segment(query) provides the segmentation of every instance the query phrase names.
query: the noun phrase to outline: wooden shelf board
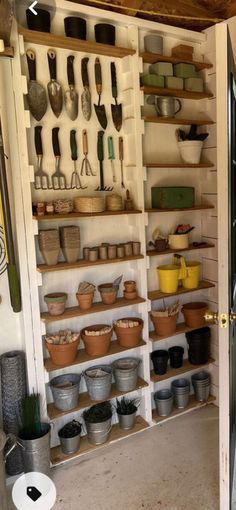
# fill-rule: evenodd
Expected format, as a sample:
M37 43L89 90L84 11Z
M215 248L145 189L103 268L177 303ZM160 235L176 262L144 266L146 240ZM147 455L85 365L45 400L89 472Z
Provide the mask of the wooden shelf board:
M90 397L88 392L84 392L79 395L79 405L74 408L68 411L61 411L55 408L53 403L47 404L47 410L49 418L52 420L59 418L59 417L67 415L71 413L74 413L81 410L100 402L102 402L105 400L92 401ZM132 392L122 392L116 389L114 382L111 389L111 394L107 400L111 400L118 397L119 397ZM139 377L137 383L136 389L131 391L136 391L140 389L148 386L148 383Z
M12 47L5 47L4 51L2 52L0 52L0 57L8 57L13 58L14 56L14 48Z
M124 430L120 429L119 424L113 425L111 431L109 438L107 442L101 445L93 445L88 442L87 436L82 436L81 438L79 451L74 454L68 455L63 454L60 446L55 447L51 449L51 461L53 465L56 465L74 458L77 458L85 454L106 446L118 440L125 438L143 430L147 429L149 426L147 422L140 416L137 416L136 424L134 428L130 430Z
M193 246L193 244L191 243L188 248L180 249L182 250L171 249L167 249L163 251L157 251L153 249L154 250L147 250L146 254L150 257L159 256L165 254L170 254L178 252L190 251L194 251L202 249L214 248L214 244L212 243L206 243L206 245L200 246Z
M210 125L214 124L215 122L209 119L183 119L176 117L167 117L151 116L147 116L147 115L142 117L142 121L143 120L148 123L168 124L181 125L189 125L193 124L201 126Z
M212 358L209 358L209 360L206 364L194 365L189 363L188 359L184 359L183 364L183 366L177 369L174 369L169 367L167 370L166 374L162 375L156 375L152 369L151 373L150 378L155 383L164 381L174 377L177 377L186 373L189 372L193 371L197 369L202 369L216 361Z
M211 98L215 96L211 93L207 92L191 92L183 90L175 89L171 89L159 87L148 86L144 85L146 86L141 86L141 91L142 91L147 95L154 95L165 96L182 98L187 99L192 99L197 100Z
M182 323L178 323L176 329L176 330L174 333L167 336L161 336L156 334L155 331L153 331L149 332L149 337L152 342L161 341L167 338L168 338L181 334L193 331L194 330L196 330L196 327L188 327L184 322Z
M146 207L145 212L149 213L164 212L170 212L189 211L194 211L205 210L214 209L214 206L212 205L196 205L196 206L188 208L147 208Z
M205 162L197 164L177 163L144 163L144 166L147 168L184 168L182 169L189 168L195 168L193 169L200 168L209 168L214 167L214 164L209 162Z
M152 291L148 292L148 297L151 301L155 301L161 299L177 295L203 290L210 288L214 288L216 286L213 283L205 280L203 280L199 282L199 286L197 288L193 289L186 289L182 287L177 289L177 291L169 294L161 292L160 290Z
M19 26L18 32L23 36L25 42L43 45L49 47L54 47L78 51L85 53L92 53L98 55L104 55L116 58L122 58L129 55L134 55L137 51L131 48L126 48L120 47L104 44L98 43L94 41L83 40L54 34L35 31L29 30Z
M68 365L59 366L54 364L50 358L44 359L44 366L46 371L50 373L51 372L59 370L76 365L79 365L84 363L89 362L95 359L99 359L116 354L119 354L130 350L140 348L138 347L142 347L147 344L144 340L140 340L140 341L135 347L131 347L127 348L120 346L117 340L111 342L109 350L105 355L101 356L94 356L92 357L87 354L85 349L80 349L77 351L77 355L74 361Z
M41 273L45 273L57 271L68 270L79 268L83 268L88 267L101 265L108 264L125 262L135 260L139 260L144 258L143 254L138 256L127 256L129 257L111 259L103 260L100 259L96 261L92 262L91 262L87 260L81 259L74 263L60 262L57 264L52 266L48 266L45 264L41 264L37 266L37 270Z
M214 396L210 395L207 401L203 402L199 402L195 400L194 395L191 395L190 398L188 406L184 409L174 409L172 413L168 416L167 417L162 416L162 417L158 415L156 410L153 410L152 415L153 420L157 423L162 423L172 419L176 417L177 416L183 415L200 408L210 404L214 403L216 399Z
M202 62L171 56L167 56L155 53L147 52L142 52L141 51L140 56L143 60L146 63L167 62L175 64L182 63L194 64L197 70L208 69L212 68L214 66L210 63L206 62Z
M120 211L106 211L98 213L84 213L74 212L66 214L53 214L41 216L34 215L32 219L39 221L46 221L67 219L78 218L86 218L107 216L128 215L140 214L143 212L140 210L133 210L129 211L124 210Z
M135 298L137 299L131 300L127 300L124 298L118 298L116 302L110 305L106 305L101 302L95 302L91 308L87 310L81 310L78 305L70 308L66 308L64 314L57 316L52 316L47 312L41 313L41 320L45 323L55 322L57 321L69 319L80 316L83 316L96 313L99 313L110 310L123 307L131 306L145 302L145 299L139 297Z

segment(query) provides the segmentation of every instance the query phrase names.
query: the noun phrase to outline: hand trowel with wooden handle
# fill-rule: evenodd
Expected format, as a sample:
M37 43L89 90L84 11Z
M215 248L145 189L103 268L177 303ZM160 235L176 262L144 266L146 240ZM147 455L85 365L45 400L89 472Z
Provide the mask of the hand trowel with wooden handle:
M27 97L28 99L28 103L30 111L34 118L38 121L40 121L46 112L47 108L47 101L46 90L41 84L36 81L36 57L35 53L32 49L28 49L26 53L29 73L28 93Z

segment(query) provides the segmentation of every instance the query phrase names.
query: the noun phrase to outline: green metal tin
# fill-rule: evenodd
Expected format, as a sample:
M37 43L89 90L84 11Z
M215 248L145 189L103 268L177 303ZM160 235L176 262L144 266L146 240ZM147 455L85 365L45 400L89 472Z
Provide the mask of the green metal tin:
M194 207L194 188L192 187L151 187L152 208L170 209L174 208L176 209Z

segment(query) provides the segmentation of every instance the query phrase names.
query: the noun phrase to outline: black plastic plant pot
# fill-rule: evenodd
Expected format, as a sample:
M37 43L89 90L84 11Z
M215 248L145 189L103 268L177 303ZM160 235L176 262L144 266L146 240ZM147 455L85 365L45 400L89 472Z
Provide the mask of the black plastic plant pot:
M210 343L211 331L209 327L205 327L193 331L186 334L187 341L189 346L188 357L190 363L194 365L199 364L204 364L208 362L210 354Z
M79 39L86 40L86 31L87 33L86 26L86 20L82 18L78 17L66 17L64 20L64 24L66 36L69 37L77 38Z
M164 375L167 371L167 366L169 355L167 350L156 350L151 353L151 357L155 374L160 375Z
M184 348L180 346L174 346L168 349L170 360L170 365L171 367L176 369L182 367L183 363Z
M101 23L95 25L95 36L96 42L105 44L114 45L115 45L115 36L116 38L115 26L114 26L110 24Z
M28 9L26 11L26 16L28 29L32 30L37 31L47 32L50 33L50 25L51 21L50 18L50 12L43 9L38 9L36 6L37 15L36 15Z

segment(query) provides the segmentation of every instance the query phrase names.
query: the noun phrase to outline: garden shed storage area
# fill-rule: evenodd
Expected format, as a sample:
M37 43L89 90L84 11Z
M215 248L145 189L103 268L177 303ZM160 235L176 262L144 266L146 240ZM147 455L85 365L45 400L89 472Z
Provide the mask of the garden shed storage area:
M16 3L17 21L13 22L11 42L15 58L1 59L4 111L7 129L3 127L3 138L10 156L12 179L12 198L15 208L15 223L22 295L22 319L20 327L24 338L29 393L40 393L42 423L52 423L50 435L50 460L52 468L82 457L110 444L153 428L157 435L166 421L182 419L191 412L212 404L218 407L222 421L220 449L222 457L229 448L229 429L222 417L228 410L228 386L223 384L224 373L228 374L227 341L219 346L222 322L214 323L214 313L224 313L226 289L221 286L229 268L223 259L228 247L224 203L227 192L228 150L227 139L227 23L221 23L199 32L139 19L62 0L48 1L41 5L51 16L50 32L28 28L26 16L27 3ZM64 18L78 16L86 20L86 37L76 38L65 34ZM111 23L115 28L115 44L95 41L95 27L100 23ZM221 510L229 509L229 473L224 477L225 461L220 462ZM77 444L66 437L66 425L75 426L79 421ZM155 41L163 46L155 51L149 36L158 36ZM182 45L189 54L177 54Z

